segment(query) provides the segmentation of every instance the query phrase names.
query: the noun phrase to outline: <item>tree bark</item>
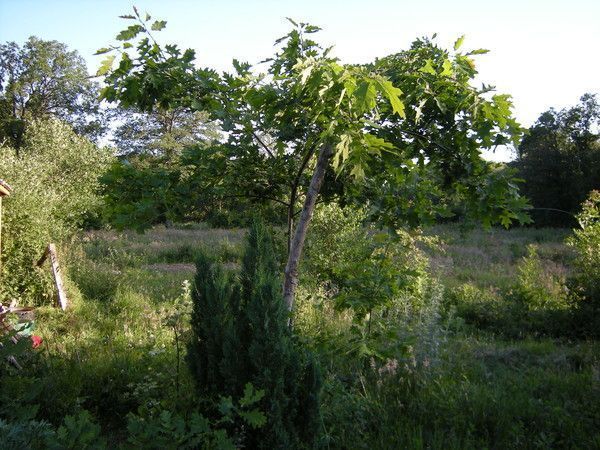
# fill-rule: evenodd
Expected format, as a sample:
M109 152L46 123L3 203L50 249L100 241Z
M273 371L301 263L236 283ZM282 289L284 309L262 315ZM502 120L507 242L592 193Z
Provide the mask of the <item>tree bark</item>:
M290 253L292 241L294 218L296 215L295 208L298 191L302 176L307 165L314 154L315 148L311 147L306 152L302 160L298 170L291 185L290 194L290 198L288 207L287 228L287 251L289 256Z
M291 250L292 240L294 213L293 208L293 204L288 208L287 225L287 254L289 255Z
M308 188L301 214L296 226L293 239L289 249L288 260L285 269L285 273L283 290L284 300L289 311L293 309L295 293L298 282L298 268L309 224L313 214L318 195L325 177L327 167L332 154L332 148L328 143L321 147L311 181Z

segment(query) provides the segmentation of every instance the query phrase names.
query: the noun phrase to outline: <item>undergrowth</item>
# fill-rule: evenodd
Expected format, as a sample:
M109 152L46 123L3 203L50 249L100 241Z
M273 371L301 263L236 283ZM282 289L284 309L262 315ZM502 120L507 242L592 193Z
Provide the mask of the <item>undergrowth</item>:
M322 209L316 216L315 228L327 233L329 220L334 220L344 232L329 240L326 252L316 255L317 235L310 244L293 323L298 342L316 354L323 372L323 389L316 447L359 449L410 448L414 449L599 448L600 348L595 340L582 340L574 333L569 281L574 275L573 250L563 244L564 231L526 229L464 233L451 224L421 233L388 234L355 226L361 215L355 212ZM35 310L36 333L44 339L42 346L19 357L23 371L6 366L0 377L0 426L3 448L23 448L23 436L64 448L170 448L194 448L193 442L227 442L225 418L192 416L199 400L185 361L185 343L189 336L189 283L194 275L193 257L203 251L235 275L240 267L243 231L158 227L145 234L96 231L84 234L63 250L73 308L63 312L47 306ZM390 297L376 296L378 285L361 282L379 270L380 280L397 280ZM233 415L240 406L234 398L223 407ZM238 424L241 416L231 417Z

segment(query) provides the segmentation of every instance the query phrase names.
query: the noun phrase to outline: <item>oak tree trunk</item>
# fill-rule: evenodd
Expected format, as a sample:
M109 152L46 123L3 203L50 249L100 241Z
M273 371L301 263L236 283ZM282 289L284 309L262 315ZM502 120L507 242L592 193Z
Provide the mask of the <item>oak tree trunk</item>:
M294 232L294 236L289 248L288 259L285 269L285 273L283 290L284 300L289 311L292 311L294 302L295 293L298 282L298 268L309 224L313 214L318 195L325 177L327 167L332 154L332 147L326 144L321 147L311 181L308 188L302 210Z

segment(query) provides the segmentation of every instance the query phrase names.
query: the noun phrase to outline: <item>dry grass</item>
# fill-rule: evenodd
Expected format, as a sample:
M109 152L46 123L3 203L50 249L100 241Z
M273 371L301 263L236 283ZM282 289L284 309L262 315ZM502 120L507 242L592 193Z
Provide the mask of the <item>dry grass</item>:
M173 263L169 264L163 263L156 263L154 264L146 265L142 266L142 269L147 270L161 272L173 272L177 273L180 272L187 273L191 273L195 272L195 265L187 263Z
M563 277L569 275L573 253L572 249L565 245L564 241L571 231L566 229L515 229L507 230L495 228L490 230L477 229L463 232L456 225L439 225L430 228L426 231L428 235L440 236L442 243L439 249L429 250L430 266L434 274L450 284L457 282L470 282L482 287L505 287L514 282L518 274L516 269L519 262L527 253L527 246L535 243L539 255L545 267L550 273Z

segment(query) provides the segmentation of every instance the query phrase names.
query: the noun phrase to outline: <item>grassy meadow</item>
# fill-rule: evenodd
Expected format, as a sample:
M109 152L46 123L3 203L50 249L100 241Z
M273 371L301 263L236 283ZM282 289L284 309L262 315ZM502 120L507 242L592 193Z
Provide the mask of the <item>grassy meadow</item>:
M519 309L512 308L528 276L546 282L544 296L554 293L552 283L569 275L573 254L563 242L569 231L557 229L462 230L452 224L427 229L424 235L435 238L435 245L424 246L434 286L427 288L433 301L407 325L397 322L391 334L377 335L378 343L398 345L397 356L357 356L352 344L356 341L349 312L333 308L325 287L306 280L302 283L295 321L297 334L318 354L323 368L322 421L322 448L459 448L600 448L600 345L594 340L572 339L557 330L537 327L538 316L519 317ZM23 361L25 368L20 377L2 377L3 414L22 419L34 417L52 422L78 410L87 410L98 422L111 448L125 441L128 413L190 409L194 402L193 383L184 360L186 334L189 330L188 316L180 312L189 308L189 283L193 281L195 256L200 252L208 253L233 271L238 270L245 230L213 229L199 225L169 227L156 227L143 234L99 230L82 233L63 252L69 276L72 307L65 313L46 306L36 311L36 333L44 338L43 348ZM528 267L531 243L536 246L535 268Z

